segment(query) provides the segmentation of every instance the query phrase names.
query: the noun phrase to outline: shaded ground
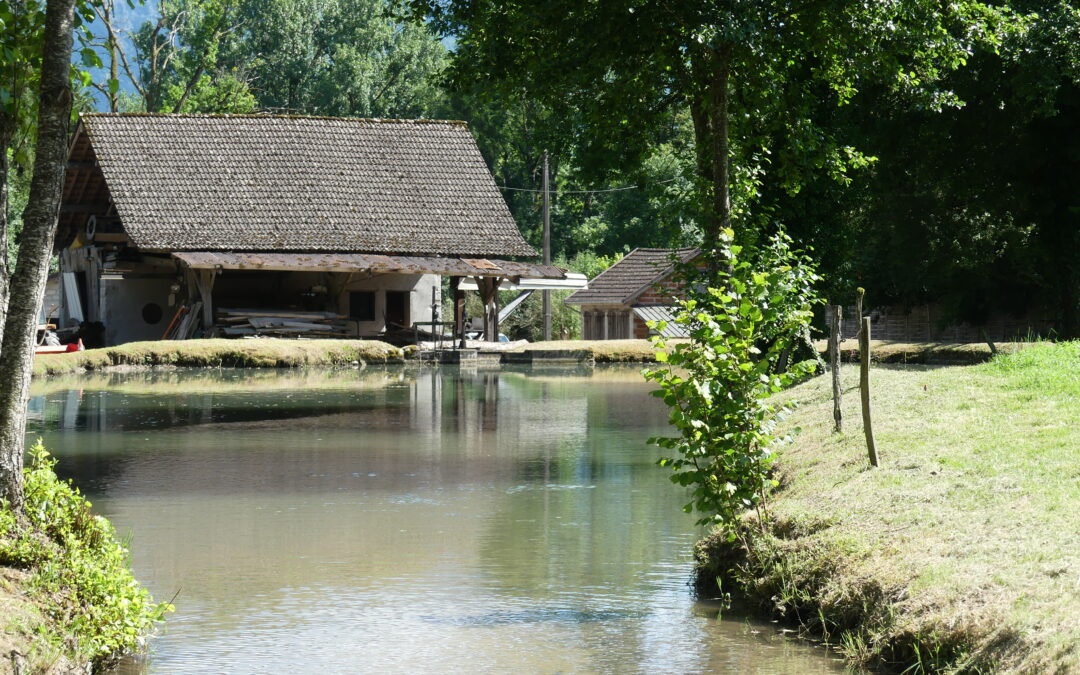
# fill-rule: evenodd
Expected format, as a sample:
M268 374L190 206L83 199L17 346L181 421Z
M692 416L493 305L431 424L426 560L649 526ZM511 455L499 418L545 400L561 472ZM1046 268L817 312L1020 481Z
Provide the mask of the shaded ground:
M878 367L872 373L874 425L882 466L869 468L858 406L857 367L843 368L845 432L833 434L830 380L821 376L784 394L798 406L787 425L799 434L780 457L782 487L769 507L775 521L768 535L759 537L750 560L733 558L731 548L713 540L710 547L720 567L707 575L734 573L748 593L769 608L839 642L856 661L968 672L1080 673L1080 491L1080 343L1041 345L976 366L933 368Z

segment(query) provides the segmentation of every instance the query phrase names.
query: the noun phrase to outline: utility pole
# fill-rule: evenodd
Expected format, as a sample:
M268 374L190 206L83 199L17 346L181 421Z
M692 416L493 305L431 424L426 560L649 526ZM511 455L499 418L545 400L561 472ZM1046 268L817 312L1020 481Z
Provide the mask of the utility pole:
M543 156L543 265L551 265L550 196L549 181L548 154L545 149ZM543 338L546 342L552 338L552 319L550 290L542 290L543 308Z

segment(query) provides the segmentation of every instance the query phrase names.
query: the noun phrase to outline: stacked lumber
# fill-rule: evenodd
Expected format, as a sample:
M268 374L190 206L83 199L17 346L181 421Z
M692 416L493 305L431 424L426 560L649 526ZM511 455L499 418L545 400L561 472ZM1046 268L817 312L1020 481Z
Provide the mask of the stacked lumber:
M202 309L202 301L196 301L192 304L181 304L172 320L168 325L162 337L163 340L184 340L192 338L199 325Z
M340 338L349 336L348 327L345 316L329 312L321 312L265 309L219 308L216 317L216 325L223 335L229 337L262 335L284 337L333 337Z

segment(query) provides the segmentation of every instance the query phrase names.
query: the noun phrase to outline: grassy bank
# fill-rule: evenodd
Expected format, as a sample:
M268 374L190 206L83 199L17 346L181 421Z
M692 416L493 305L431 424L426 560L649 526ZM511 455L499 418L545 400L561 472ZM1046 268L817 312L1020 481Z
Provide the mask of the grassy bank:
M178 367L195 367L288 368L349 365L354 362L365 364L401 363L416 352L410 348L404 350L376 340L297 340L267 338L255 340L206 339L202 340L141 342L69 354L41 355L35 358L34 376L68 374L122 368L173 366ZM532 343L513 352L548 352L583 362L606 363L655 363L655 350L649 340L563 340ZM875 341L873 345L873 360L884 363L971 363L990 359L990 349L984 344L895 343ZM854 340L844 342L842 353L845 360L858 360ZM998 346L1002 352L1013 352L1022 345L1003 344ZM825 342L815 345L824 352Z
M91 371L120 366L138 367L155 366L199 367L268 367L291 368L307 366L339 366L358 362L363 364L402 362L402 350L382 342L371 340L291 340L267 338L251 340L206 339L202 340L137 342L114 347L90 350L69 354L40 355L35 358L34 375L51 375Z
M634 363L655 362L655 349L649 340L634 339L630 340L557 340L532 343L515 351L532 352L553 352L580 353L583 360L589 360L599 363ZM678 339L671 342L677 343Z
M871 352L873 361L879 363L938 364L962 364L979 363L989 360L992 355L989 345L982 343L915 343L873 340ZM527 345L516 351L542 352L547 351L581 352L586 360L592 360L598 363L655 363L655 350L649 340L630 340L569 340L538 342ZM844 361L858 362L858 344L853 338L842 342L841 356ZM994 346L1000 353L1007 354L1026 347L1031 343L1001 343ZM817 341L814 346L827 359L827 341ZM670 344L678 344L677 340L669 340Z
M94 671L112 662L118 656L139 649L146 635L169 608L155 603L129 572L127 551L117 540L111 525L104 518L91 514L89 502L68 484L58 480L52 470L53 462L39 445L31 453L34 463L25 472L25 515L19 518L5 505L0 506L0 626L1 669L5 672L58 673Z
M1080 672L1080 450L1080 343L1035 346L976 366L909 369L878 367L872 373L874 426L883 465L875 470L868 467L858 408L857 368L844 369L845 433L832 434L830 381L821 376L784 394L800 406L785 424L802 430L780 456L781 486L771 505L768 532L757 536L748 556L715 539L702 542L703 580L723 578L728 589L734 583L770 613L781 615L841 646L855 662L884 664L898 670L925 671L1056 673Z
M873 362L888 364L968 364L979 363L990 360L994 355L987 343L960 343L908 342L871 340L871 357ZM846 362L859 362L858 341L849 337L841 343L841 359ZM995 349L1001 354L1009 354L1030 346L1030 342L995 343ZM826 340L815 341L815 347L824 358L828 358Z

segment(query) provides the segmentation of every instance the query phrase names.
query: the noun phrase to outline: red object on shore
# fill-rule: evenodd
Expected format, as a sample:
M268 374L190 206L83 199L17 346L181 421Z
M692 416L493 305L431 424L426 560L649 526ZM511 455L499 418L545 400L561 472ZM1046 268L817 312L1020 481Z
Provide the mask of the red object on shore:
M64 345L50 346L44 345L38 346L35 350L35 354L53 354L77 352L85 350L82 339L80 338L77 343L75 343Z

